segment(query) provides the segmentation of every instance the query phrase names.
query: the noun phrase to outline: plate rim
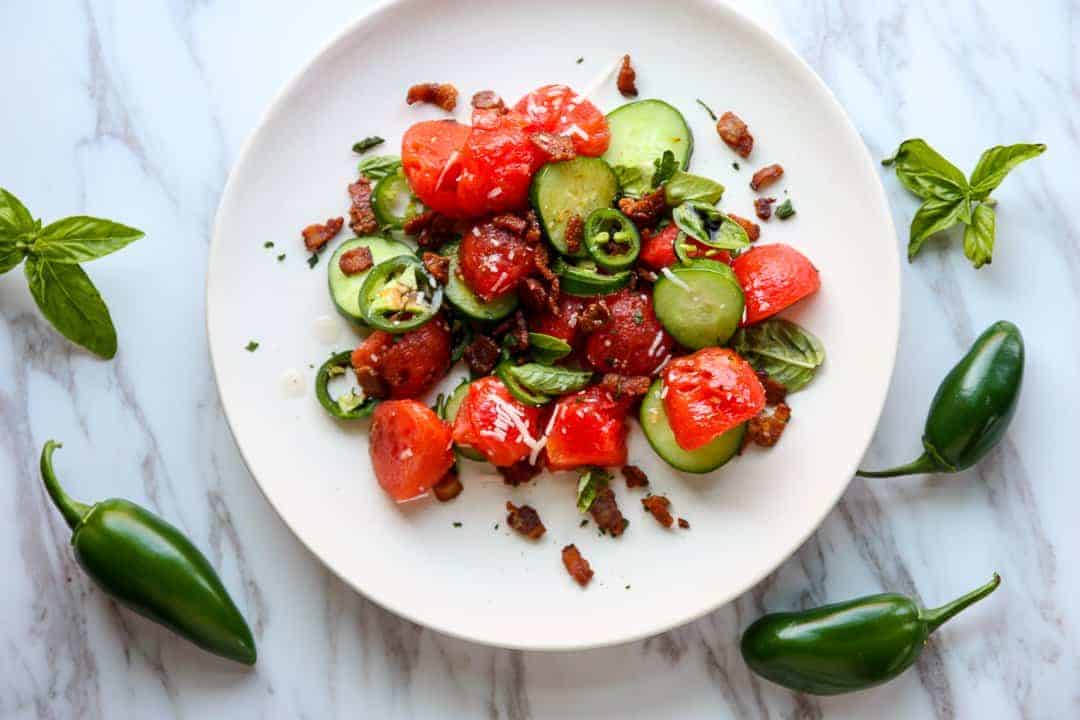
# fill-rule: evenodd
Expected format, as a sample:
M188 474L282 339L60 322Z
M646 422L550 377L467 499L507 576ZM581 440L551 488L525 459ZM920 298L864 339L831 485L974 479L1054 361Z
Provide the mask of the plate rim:
M218 203L207 251L207 269L204 288L205 328L214 384L231 437L254 484L288 530L315 559L351 589L383 610L440 634L488 647L538 652L573 652L624 645L657 636L694 622L727 605L756 586L796 553L819 528L850 486L861 459L871 444L882 415L894 375L899 345L902 311L902 293L900 251L895 242L896 230L885 189L870 152L857 128L832 90L790 43L727 0L697 0L709 12L726 12L735 16L756 35L756 39L793 61L831 104L861 151L861 162L875 179L875 188L883 210L884 228L894 240L890 266L883 269L895 291L895 315L891 318L893 331L888 350L888 378L877 396L874 425L848 473L848 480L840 486L807 530L790 549L766 566L745 586L709 599L707 603L647 629L638 630L603 641L553 643L541 645L493 640L418 617L357 584L319 554L297 530L270 496L254 471L237 433L221 386L218 357L211 332L213 308L210 298L213 281L213 258L220 238L222 219L230 203L239 168L243 167L255 144L284 101L299 85L310 68L332 52L343 41L367 25L407 3L436 0L382 0L343 26L341 30L333 34L289 76L266 107L240 147L232 163Z

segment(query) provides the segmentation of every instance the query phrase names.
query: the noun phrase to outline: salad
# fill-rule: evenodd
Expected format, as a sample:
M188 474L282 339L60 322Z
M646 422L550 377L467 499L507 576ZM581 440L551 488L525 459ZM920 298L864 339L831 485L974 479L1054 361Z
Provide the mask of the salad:
M659 99L633 100L604 114L591 100L562 84L539 87L510 106L491 90L473 95L471 125L451 119L416 122L402 136L400 156L365 154L382 140L372 137L353 148L363 152L358 179L349 186L349 224L355 236L336 245L328 262L329 294L339 312L368 333L358 347L334 354L317 373L316 397L331 415L344 421L370 417L370 454L376 481L395 502L431 495L449 502L464 490L456 468L460 459L494 465L511 486L530 481L544 469L578 471L577 505L602 531L617 538L628 526L611 490L612 470L619 468L631 488L648 488L648 476L628 462L627 437L635 418L656 454L675 470L706 474L734 459L749 444L775 446L792 415L786 396L808 384L825 355L813 334L775 315L818 291L819 272L805 255L782 243L759 243L760 224L718 208L724 185L689 170L695 140L680 110ZM753 138L743 120L730 111L716 119L718 136L744 162L752 156ZM304 228L303 237L314 263L345 224L344 216ZM453 111L459 94L452 85L430 83L410 88L407 102L428 102ZM532 540L546 532L536 508L507 504L509 526ZM642 494L642 506L666 527L691 527L661 494ZM577 547L567 546L561 555L568 572L584 586L593 574ZM431 406L428 394L462 360L470 376ZM765 191L783 175L782 165L768 164L756 171L749 183L754 192ZM636 95L628 56L617 81L624 96ZM776 199L759 195L754 210L760 222L769 220ZM783 220L795 214L790 199L775 209Z

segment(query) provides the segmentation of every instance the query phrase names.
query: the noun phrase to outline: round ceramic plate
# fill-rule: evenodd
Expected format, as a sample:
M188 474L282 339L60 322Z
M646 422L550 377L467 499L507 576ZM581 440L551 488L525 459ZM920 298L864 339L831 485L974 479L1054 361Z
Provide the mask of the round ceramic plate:
M408 0L382 7L346 29L303 70L272 106L237 161L223 196L210 253L207 306L209 341L224 408L243 456L269 501L301 541L353 588L395 613L447 634L498 646L548 650L596 647L642 638L695 619L746 591L799 547L840 497L871 438L885 397L898 339L899 273L894 231L876 169L855 130L827 88L789 48L728 7L703 0L667 3L662 13L655 2L551 0L541 3ZM433 106L405 106L405 88L420 81L453 82L461 93L457 116L465 119L471 93L492 88L511 101L543 83L562 82L586 93L606 112L623 103L614 86L613 65L626 51L633 55L641 97L660 97L681 109L696 136L691 168L728 186L721 207L751 218L750 174L767 163L782 162L786 177L769 194L793 199L797 216L763 223L762 242L788 242L809 256L821 271L822 290L787 314L823 339L827 363L809 388L790 398L794 418L778 446L766 452L753 449L714 473L698 477L672 471L652 453L635 423L629 460L648 471L652 492L666 494L691 530L664 530L640 508L641 491L628 491L620 478L613 485L631 526L618 540L602 536L576 512L574 476L561 472L513 490L484 465L465 463L463 495L446 505L428 499L397 507L378 488L369 464L366 421L348 426L328 418L312 395L313 370L334 350L353 348L360 336L336 315L326 290L326 258L309 270L298 233L304 225L347 213L346 185L357 177L352 142L371 134L388 139L378 151L397 153L401 135L413 121L445 116ZM752 157L743 161L722 144L698 97L720 113L731 109L747 121L756 140ZM526 541L505 527L506 500L535 506L549 531L539 542ZM586 590L572 582L561 564L560 549L575 542L597 574ZM283 392L282 376L292 369L302 375L303 396ZM260 341L257 353L244 350L250 338Z

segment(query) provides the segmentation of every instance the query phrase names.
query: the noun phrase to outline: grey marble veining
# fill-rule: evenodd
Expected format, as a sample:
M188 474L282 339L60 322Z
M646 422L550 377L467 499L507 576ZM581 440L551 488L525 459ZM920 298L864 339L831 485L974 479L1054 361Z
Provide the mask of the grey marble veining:
M122 351L114 363L100 363L64 343L38 315L19 272L0 277L0 514L0 560L5 568L0 607L0 717L7 718L565 718L1080 718L1080 490L1075 479L1076 407L1080 397L1080 225L1076 212L1080 95L1079 6L1074 2L773 2L744 8L778 30L832 87L875 156L887 155L903 137L924 136L967 170L991 144L1042 140L1051 148L998 189L998 241L993 265L974 273L954 245L932 241L915 264L905 266L901 350L889 400L867 460L877 465L913 455L927 402L939 378L984 326L1001 317L1015 320L1024 330L1030 355L1022 404L1006 442L978 469L947 478L855 482L819 530L778 570L736 602L691 625L630 646L571 654L537 654L489 649L441 636L387 613L350 591L301 547L262 498L238 456L221 412L205 346L202 292L210 227L222 186L240 145L279 86L339 27L369 3L326 0L305 3L205 0L9 0L0 5L1 55L8 79L0 120L0 181L45 219L87 210L155 230L146 239L89 267L120 328ZM69 533L36 482L37 450L54 435L67 444L57 457L73 495L92 497L90 478L110 477L111 492L149 505L196 538L227 582L258 636L261 658L255 673L209 657L110 602L77 571L66 543ZM985 579L995 569L1006 579L991 603L936 633L915 670L873 692L825 700L795 695L753 679L737 654L738 631L765 609L807 606L891 588L938 604ZM917 203L890 177L885 182L902 244Z

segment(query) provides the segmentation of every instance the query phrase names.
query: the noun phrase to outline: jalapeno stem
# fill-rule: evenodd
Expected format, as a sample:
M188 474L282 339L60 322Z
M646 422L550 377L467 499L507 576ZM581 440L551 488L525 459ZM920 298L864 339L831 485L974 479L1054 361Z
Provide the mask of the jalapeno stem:
M76 501L67 495L57 480L52 464L52 456L55 449L62 447L62 444L49 439L45 445L42 452L40 463L40 469L45 486L54 504L59 510L70 528L74 529L90 511L91 506Z
M924 453L921 457L910 463L885 470L877 471L857 470L856 475L861 477L876 478L882 478L947 471L949 469L942 465L928 453Z
M1000 584L1000 576L995 572L992 579L984 585L938 608L921 611L920 616L928 626L928 632L932 633L945 622L975 603L992 593Z

